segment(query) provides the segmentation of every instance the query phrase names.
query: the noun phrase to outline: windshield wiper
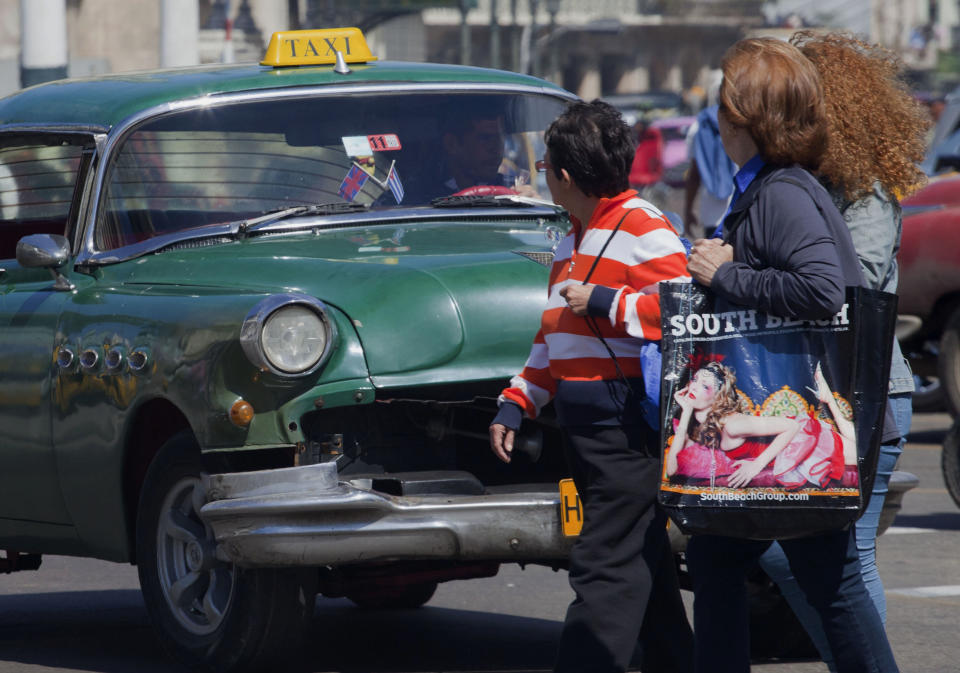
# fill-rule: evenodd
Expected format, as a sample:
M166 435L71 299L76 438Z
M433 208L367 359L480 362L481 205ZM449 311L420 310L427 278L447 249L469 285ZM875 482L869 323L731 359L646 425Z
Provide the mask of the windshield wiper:
M260 216L243 220L238 225L239 233L244 233L257 230L274 223L288 218L309 215L332 215L357 212L369 210L369 206L353 202L336 202L331 203L300 205L269 211Z
M511 195L494 196L490 195L460 196L455 195L433 198L430 205L437 208L465 208L488 207L531 207L539 204L535 200Z

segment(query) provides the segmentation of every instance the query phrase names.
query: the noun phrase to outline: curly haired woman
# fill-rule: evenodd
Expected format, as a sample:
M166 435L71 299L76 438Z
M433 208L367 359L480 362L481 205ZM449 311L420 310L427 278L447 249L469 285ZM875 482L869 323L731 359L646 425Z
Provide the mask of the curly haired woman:
M901 235L901 213L898 199L924 183L925 177L917 165L924 155L926 131L930 123L928 112L911 94L900 76L903 64L893 52L842 33L818 34L806 31L796 33L790 40L818 70L823 85L829 140L818 173L848 225L867 286L895 294L898 280L896 257ZM856 525L856 537L864 581L882 619L886 619L885 595L876 564L876 532L890 477L902 449L903 440L882 445L871 498L865 512ZM831 670L837 670L819 616L807 603L798 588L781 549L775 544L761 559L761 566L777 582ZM890 406L901 438L910 430L912 376L894 339L889 391Z

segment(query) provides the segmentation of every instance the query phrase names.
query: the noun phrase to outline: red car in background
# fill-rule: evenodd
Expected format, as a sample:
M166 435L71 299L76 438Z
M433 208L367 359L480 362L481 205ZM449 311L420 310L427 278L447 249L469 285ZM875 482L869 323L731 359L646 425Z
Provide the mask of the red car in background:
M898 336L904 351L908 356L921 388L914 400L917 410L932 409L944 402L955 416L960 409L960 174L933 178L928 185L903 201L903 234L901 248L898 258L900 267Z
M956 417L960 408L960 172L933 177L928 185L903 201L903 228L901 248L898 256L900 275L897 335L913 369L918 390L914 395L914 409L919 411L940 409L944 405ZM954 501L960 506L960 421L957 421L942 448L941 463L944 480Z

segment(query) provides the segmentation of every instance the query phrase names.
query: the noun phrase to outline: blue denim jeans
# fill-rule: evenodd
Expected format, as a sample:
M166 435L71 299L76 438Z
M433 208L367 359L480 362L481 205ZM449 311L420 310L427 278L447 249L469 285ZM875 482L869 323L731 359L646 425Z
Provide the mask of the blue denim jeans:
M842 673L890 673L899 671L878 614L864 584L854 535L852 528L809 537L779 541L801 590L821 618L828 643L835 656L836 669ZM750 673L749 621L746 584L747 573L772 543L767 541L744 540L718 536L694 535L688 543L687 561L694 589L695 670L699 673Z
M878 463L876 476L868 506L856 525L857 544L861 562L864 581L876 606L882 622L886 623L886 604L883 586L876 562L876 535L880 516L888 490L889 481L900 456L911 426L912 412L911 393L901 393L888 396L896 424L902 439L898 445L882 445Z
M867 508L856 524L856 541L864 582L883 624L886 620L886 605L884 591L876 562L876 534L891 475L902 451L905 439L896 445L882 445L878 462L877 473ZM786 556L779 544L775 543L760 558L760 566L777 584L784 597L807 632L830 671L838 671L819 615L806 599L791 572ZM908 435L911 426L912 408L910 393L899 393L889 397L896 424L902 438Z

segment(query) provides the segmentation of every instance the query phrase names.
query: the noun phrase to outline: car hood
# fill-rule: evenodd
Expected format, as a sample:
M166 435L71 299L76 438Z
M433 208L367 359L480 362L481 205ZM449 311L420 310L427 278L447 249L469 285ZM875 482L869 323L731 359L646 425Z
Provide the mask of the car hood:
M501 378L520 370L537 329L546 297L547 267L529 257L547 254L562 232L563 222L532 219L529 223L468 222L395 225L276 235L259 235L243 240L193 249L164 251L123 264L133 269L124 284L197 286L263 293L297 292L315 296L343 313L360 338L370 375L376 377L456 366L456 377ZM447 374L437 370L434 382L445 380Z

